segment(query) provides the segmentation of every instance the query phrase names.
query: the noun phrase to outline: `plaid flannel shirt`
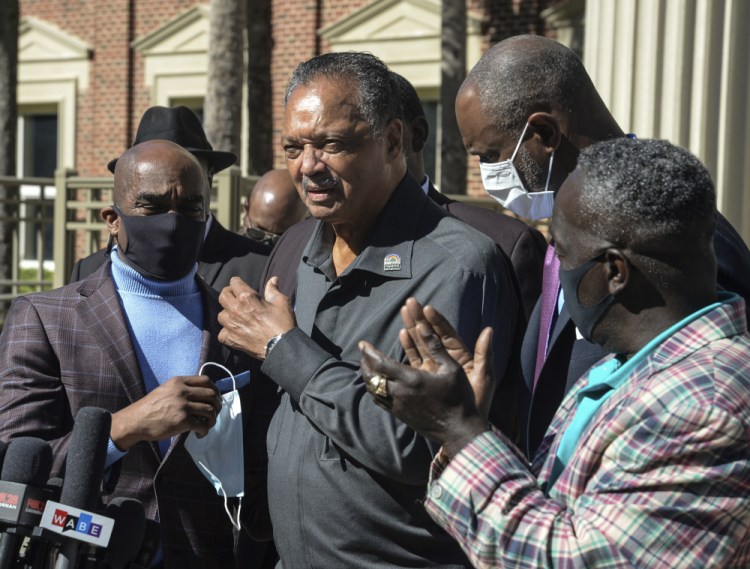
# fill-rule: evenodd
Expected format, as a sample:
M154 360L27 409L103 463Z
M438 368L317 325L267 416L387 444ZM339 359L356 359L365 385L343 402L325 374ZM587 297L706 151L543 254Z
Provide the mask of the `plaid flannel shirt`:
M572 457L551 490L547 487L559 438L573 417L577 392L588 383L585 375L570 392L558 411L531 466L507 438L494 429L479 436L448 463L434 461L425 505L431 516L459 542L476 567L571 567L622 568L626 567L719 568L750 567L750 337L747 333L744 301L739 298L708 313L663 342L603 404L584 431Z

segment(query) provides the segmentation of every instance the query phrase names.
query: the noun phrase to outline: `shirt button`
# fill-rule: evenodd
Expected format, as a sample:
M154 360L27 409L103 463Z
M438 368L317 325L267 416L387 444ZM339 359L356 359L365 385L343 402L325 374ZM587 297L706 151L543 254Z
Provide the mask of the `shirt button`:
M437 483L434 483L431 488L430 491L431 497L435 499L440 499L443 494L443 490L441 486Z

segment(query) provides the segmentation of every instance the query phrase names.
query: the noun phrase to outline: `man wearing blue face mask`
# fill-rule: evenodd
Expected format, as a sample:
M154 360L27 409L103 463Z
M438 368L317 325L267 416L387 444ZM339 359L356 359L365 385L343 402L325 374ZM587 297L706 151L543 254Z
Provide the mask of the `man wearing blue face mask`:
M538 36L516 36L503 41L492 47L469 73L457 96L456 117L468 153L479 157L481 174L486 191L501 204L522 217L539 219L551 216L555 193L576 165L579 152L593 143L626 136L601 99L580 60L571 50L552 40ZM521 361L525 386L520 406L522 445L529 456L533 455L564 395L587 369L607 353L601 347L589 342L573 322L557 277L557 264L553 245L547 250L541 296L529 319L521 353ZM742 239L720 213L714 243L718 265L717 286L721 289L733 291L750 301L750 252Z
M230 567L234 562L235 533L225 510L225 500L201 472L184 445L189 433L202 437L211 432L222 405L217 380L227 375L213 367L198 371L206 361L220 364L233 374L257 368L257 362L218 343L218 294L195 275L205 228L207 180L198 160L188 151L169 141L153 140L136 145L119 158L115 172L114 204L101 212L115 243L108 262L84 280L53 291L21 297L11 306L0 341L0 385L2 389L0 440L29 435L51 441L54 451L53 477L61 475L75 415L82 406L103 407L113 414L107 455L109 500L125 495L142 501L148 516L161 522L161 562L166 567ZM265 485L266 469L265 432L276 403L274 387L258 375L246 386L237 385L242 408L244 453L226 457L226 463L237 466L219 477L225 481L239 471L245 479L242 513L248 530L261 539L269 538ZM222 424L222 432L230 433L231 425Z

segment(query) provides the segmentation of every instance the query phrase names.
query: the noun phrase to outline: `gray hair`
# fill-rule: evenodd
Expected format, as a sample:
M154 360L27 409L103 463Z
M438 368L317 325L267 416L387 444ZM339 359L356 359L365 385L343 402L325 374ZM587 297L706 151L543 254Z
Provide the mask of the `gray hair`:
M297 65L287 85L284 103L287 104L293 92L301 85L306 85L320 78L352 81L358 90L358 111L361 117L371 128L375 136L381 135L385 127L392 119L400 117L401 111L397 88L393 81L388 66L372 54L359 52L338 52L320 55Z

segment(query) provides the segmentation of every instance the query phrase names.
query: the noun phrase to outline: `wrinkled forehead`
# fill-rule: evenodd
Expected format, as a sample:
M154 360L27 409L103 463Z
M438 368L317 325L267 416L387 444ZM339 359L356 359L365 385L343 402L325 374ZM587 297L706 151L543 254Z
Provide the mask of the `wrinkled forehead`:
M168 146L164 145L146 149L140 152L127 153L118 161L115 173L115 195L128 198L143 192L155 194L177 191L182 195L205 194L207 187L207 181L204 170L196 157L177 145Z

